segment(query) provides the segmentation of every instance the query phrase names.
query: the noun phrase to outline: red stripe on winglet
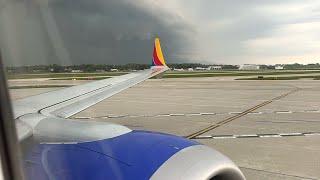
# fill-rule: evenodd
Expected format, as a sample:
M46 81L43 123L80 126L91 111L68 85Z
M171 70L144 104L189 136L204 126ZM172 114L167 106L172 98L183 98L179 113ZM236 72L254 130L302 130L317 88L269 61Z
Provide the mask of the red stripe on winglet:
M154 47L153 54L153 60L155 65L158 66L162 66L163 65L159 59L156 52L156 47Z

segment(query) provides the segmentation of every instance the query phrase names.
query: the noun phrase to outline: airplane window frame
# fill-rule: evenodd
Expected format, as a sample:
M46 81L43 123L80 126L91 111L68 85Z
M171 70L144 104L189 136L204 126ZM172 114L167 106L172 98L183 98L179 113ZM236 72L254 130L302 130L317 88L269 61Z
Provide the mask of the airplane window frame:
M0 143L1 171L3 179L21 180L24 179L22 167L21 150L17 137L15 124L15 120L13 119L12 108L8 90L7 81L2 60L1 51L0 54Z

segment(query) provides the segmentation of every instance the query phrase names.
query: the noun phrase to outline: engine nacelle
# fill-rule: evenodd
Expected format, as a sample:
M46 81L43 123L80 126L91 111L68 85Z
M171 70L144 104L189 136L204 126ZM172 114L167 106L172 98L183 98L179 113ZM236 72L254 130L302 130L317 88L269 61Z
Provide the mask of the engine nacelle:
M154 180L173 179L186 179L199 180L203 179L224 180L245 180L244 176L240 170L230 159L219 152L211 148L177 136L153 132L139 131L133 131L123 126L106 122L79 121L70 119L65 119L54 117L47 117L40 115L28 115L19 119L20 126L24 125L22 121L26 122L30 117L37 120L33 127L33 135L24 134L20 133L19 137L25 140L23 144L23 149L27 158L34 147L42 147L42 152L32 155L31 157L39 156L40 164L44 162L42 160L48 149L55 152L55 146L59 147L58 155L54 158L60 166L69 160L64 157L69 157L76 153L68 149L76 149L80 146L88 146L85 151L81 153L81 158L77 158L78 163L73 164L72 168L86 169L96 162L92 160L85 163L80 163L87 160L85 157L91 155L87 152L96 152L98 157L102 154L107 154L106 163L112 158L113 166L119 168L118 162L113 161L120 158L122 163L134 164L134 166L126 166L127 170L123 170L123 172L137 171L132 167L139 167L145 171L144 167L152 165L156 170L149 174L146 172L140 174L150 177L152 175L150 179ZM97 168L95 173L108 177L113 173L117 176L117 171L113 172L111 166L110 168ZM125 149L125 147L132 150L122 154L117 154L118 149ZM159 159L157 159L157 152L164 152L164 156ZM70 167L60 167L61 171L67 169L71 172ZM133 157L141 160L146 159L146 161L132 161ZM71 173L86 173L86 171L76 171ZM124 177L131 177L131 174L123 174ZM151 160L147 158L152 156ZM170 153L174 153L171 157ZM62 127L67 127L67 130Z
M196 145L184 149L180 151L174 155L169 159L155 172L151 178L152 180L173 179L184 179L200 180L204 179L221 180L246 180L243 174L237 166L228 158L219 152L213 149L203 145Z

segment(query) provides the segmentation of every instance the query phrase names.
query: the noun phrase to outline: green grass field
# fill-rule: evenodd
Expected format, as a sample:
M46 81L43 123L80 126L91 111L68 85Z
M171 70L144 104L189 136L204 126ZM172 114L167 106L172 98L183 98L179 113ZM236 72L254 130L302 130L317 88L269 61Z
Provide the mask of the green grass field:
M24 89L39 88L57 88L66 87L70 87L73 85L29 85L27 86L10 86L9 89Z
M320 71L304 71L298 70L300 71L204 71L184 72L168 72L163 75L164 78L178 78L197 77L213 77L232 76L250 76L269 75L283 75L302 74L312 74L319 73L320 75Z
M76 77L60 78L54 78L49 80L100 80L110 78L113 76L101 76L103 77L99 76L95 77L93 76L89 76L91 77Z
M298 74L296 75L303 74L310 74L310 76L317 73L320 74L320 70L311 70L307 71L303 70L285 70L281 71L269 70L263 70L259 71L190 71L192 72L186 71L169 71L163 74L163 78L177 78L200 77L211 77L234 76L248 76L271 75L287 75ZM33 74L7 74L8 79L21 79L44 78L49 78L53 80L73 80L71 79L80 80L96 80L108 78L115 76L123 75L129 72L106 72L104 73L55 73Z
M29 74L7 74L7 78L10 79L24 79L41 78L65 78L80 77L97 76L117 76L127 74L127 72L108 72L104 73L51 73L33 74L35 73Z
M277 76L279 77L266 77L260 78L256 77L252 78L239 78L235 80L292 80L307 79L320 80L320 76L279 76L281 77Z

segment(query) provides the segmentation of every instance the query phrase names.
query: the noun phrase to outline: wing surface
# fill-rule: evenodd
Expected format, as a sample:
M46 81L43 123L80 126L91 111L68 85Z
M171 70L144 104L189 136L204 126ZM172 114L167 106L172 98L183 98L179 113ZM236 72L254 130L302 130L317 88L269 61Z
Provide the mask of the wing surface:
M164 71L168 70L168 66L155 66L150 69L145 70L116 77L108 79L100 80L85 84L62 89L55 91L48 92L18 100L13 102L14 115L15 119L27 114L40 113L49 116L54 116L63 118L67 118L99 102L130 87L131 87L145 80L164 72Z

